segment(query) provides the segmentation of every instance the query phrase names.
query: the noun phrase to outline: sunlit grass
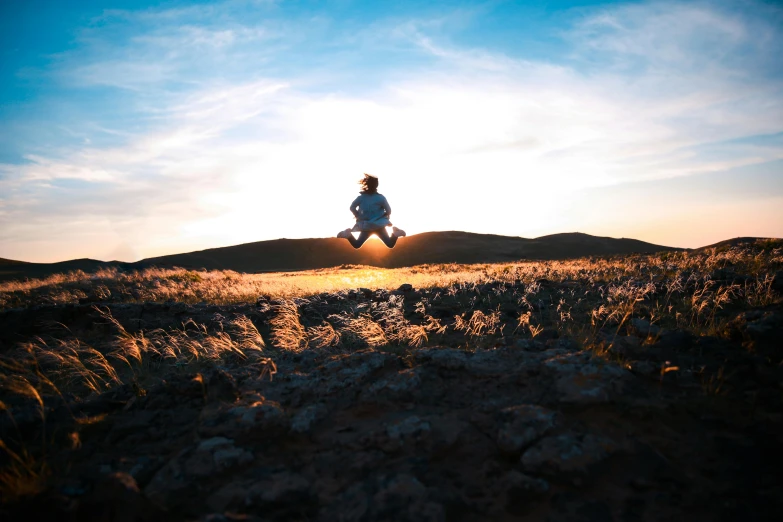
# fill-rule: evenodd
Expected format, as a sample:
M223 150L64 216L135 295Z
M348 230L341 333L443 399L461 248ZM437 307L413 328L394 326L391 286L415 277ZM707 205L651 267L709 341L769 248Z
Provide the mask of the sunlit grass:
M127 273L114 269L104 269L90 275L79 271L64 274L58 274L42 279L19 282L0 283L0 307L26 306L32 302L55 304L73 302L90 297L96 300L135 302L165 302L171 300L182 302L205 302L224 304L252 301L261 295L283 298L299 297L354 288L395 289L404 282L419 287L478 282L486 279L487 275L472 265L438 265L409 268L391 269L364 267L351 267L293 272L243 274L232 271L196 271L181 269L162 269L152 268Z
M138 395L171 372L197 374L214 367L239 367L257 372L258 378L271 379L277 371L278 357L311 349L338 355L361 347L401 352L421 346L453 346L470 350L514 345L515 341L542 343L541 338L566 338L580 348L616 358L612 351L616 338L629 335L628 327L636 318L661 328L687 330L693 335L722 335L729 322L738 312L782 303L776 280L783 269L783 241L765 240L760 243L691 252L472 265L444 264L395 269L355 266L287 273L243 274L231 271L201 271L151 268L138 271L101 270L93 274L73 272L36 280L0 283L0 305L4 308L88 302L90 315L103 326L102 333L87 340L67 331L24 339L0 353L0 402L0 406L15 427L8 402L20 402L34 408L40 418L40 447L31 447L22 436L0 436L0 454L6 455L0 475L0 494L9 499L39 492L48 476L46 401L97 395L118 386L131 385ZM198 306L181 306L182 322L162 328L134 329L124 324L129 318L112 315L112 303L175 303L242 304L235 313L205 320ZM702 373L704 392L723 393L726 378L720 373ZM80 417L74 422L80 426L101 422L98 418ZM405 291L383 292L397 290L404 283L412 286ZM79 444L77 431L71 443Z
M702 279L715 270L727 267L741 268L744 274L756 278L751 282L742 282L755 288L743 288L743 294L762 301L770 294L771 276L766 270L781 263L781 247L778 240L764 240L752 248L725 247L699 252L673 252L655 255L638 255L603 258L586 258L562 261L536 261L471 265L443 264L391 269L356 266L294 272L247 274L227 270L207 271L150 268L126 273L115 268L103 269L91 274L79 271L26 281L0 282L0 308L47 304L76 303L80 300L94 302L168 302L228 304L254 301L262 295L278 299L301 297L360 288L394 290L405 282L421 289L497 281L533 283L541 279L556 281L575 280L615 286L623 277L645 282L667 281L675 289L689 281L696 281L695 271ZM693 297L701 303L712 295L712 290L705 288L702 295Z

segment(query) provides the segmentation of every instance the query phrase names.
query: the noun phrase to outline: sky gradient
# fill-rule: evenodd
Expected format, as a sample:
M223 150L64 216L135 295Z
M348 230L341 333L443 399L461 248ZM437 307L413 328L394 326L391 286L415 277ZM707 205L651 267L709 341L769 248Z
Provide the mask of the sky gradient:
M638 239L671 246L696 247L737 236L783 237L783 9L770 2L356 2L348 0L321 2L227 0L218 2L50 1L0 3L0 258L47 262L83 257L129 260L275 238L328 237L353 224L348 208L363 172L375 174L393 209L392 222L411 233L435 230L458 230L529 237L570 231Z

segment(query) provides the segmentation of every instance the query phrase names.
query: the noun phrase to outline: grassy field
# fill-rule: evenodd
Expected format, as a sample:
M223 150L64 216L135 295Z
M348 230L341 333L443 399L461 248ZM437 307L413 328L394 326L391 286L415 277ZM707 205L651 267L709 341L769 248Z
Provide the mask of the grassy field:
M224 304L251 302L262 294L276 298L308 297L325 292L336 292L359 288L392 290L405 283L421 289L493 282L530 284L542 279L558 282L566 281L611 286L627 283L635 285L650 283L668 285L673 290L680 284L694 287L715 286L716 270L727 269L743 276L743 284L750 278L760 285L781 266L781 240L760 240L754 243L708 249L696 252L669 252L653 255L638 255L585 258L563 261L532 261L513 263L460 265L456 264L422 265L410 268L390 269L345 265L338 268L291 272L248 274L222 270L204 271L153 268L127 272L115 268L99 270L89 274L79 271L53 275L45 278L0 283L0 309L46 304L60 304L84 302L176 302ZM731 293L739 290L732 286Z
M16 498L40 489L47 475L46 446L34 450L11 440L17 408L34 405L46 431L46 415L53 403L75 401L120 386L133 386L140 394L170 372L190 371L207 366L244 365L272 378L280 358L309 349L342 353L368 348L399 352L424 346L449 346L467 350L564 343L621 361L629 356L616 348L633 334L643 345L653 345L669 332L686 332L688 336L737 339L736 319L747 313L781 306L782 240L767 240L698 251L553 261L468 265L428 265L393 270L354 266L292 273L244 274L228 271L191 271L179 269L149 269L132 272L106 270L91 274L72 272L43 279L0 283L0 308L7 330L0 355L0 407L7 415L0 444L5 472L0 477L4 498ZM722 391L724 367L702 374L701 386L706 394ZM83 311L89 325L73 326L56 318L75 309ZM46 327L32 323L37 312L55 314ZM33 324L23 339L13 331L19 324ZM753 339L740 339L747 350L754 350ZM153 310L151 319L136 319L145 310ZM661 373L678 369L662 364Z
M133 377L152 360L175 364L248 355L249 351L273 358L277 352L309 348L352 349L359 347L453 345L474 349L516 339L540 339L567 336L585 347L607 349L606 333L647 324L651 332L680 329L695 335L722 335L739 312L782 302L775 277L783 267L783 241L771 240L701 251L507 264L457 265L428 265L395 270L353 266L302 272L243 275L235 272L148 269L136 272L102 271L92 274L74 272L41 279L0 284L0 309L58 305L91 305L107 329L81 337L62 332L52 335L47 329L26 342L4 348L0 377L6 388L24 389L34 371L39 393L50 393L57 385L95 392ZM132 303L188 304L197 306L168 328L130 327L111 306ZM245 313L227 314L218 325L201 317L200 306L245 305ZM40 386L50 380L49 388Z

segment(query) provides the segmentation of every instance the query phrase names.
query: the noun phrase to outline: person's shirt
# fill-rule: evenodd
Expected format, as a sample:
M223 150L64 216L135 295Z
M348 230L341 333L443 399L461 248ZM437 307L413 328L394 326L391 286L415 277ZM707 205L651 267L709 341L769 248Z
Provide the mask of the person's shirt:
M351 211L356 216L357 222L354 231L358 231L373 230L391 225L389 218L391 211L389 204L385 197L379 193L362 193L351 203Z

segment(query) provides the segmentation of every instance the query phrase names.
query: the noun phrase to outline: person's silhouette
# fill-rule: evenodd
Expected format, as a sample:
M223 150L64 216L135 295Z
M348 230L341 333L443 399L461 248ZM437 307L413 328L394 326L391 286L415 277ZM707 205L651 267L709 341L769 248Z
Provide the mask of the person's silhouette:
M391 208L385 197L377 191L378 183L378 178L365 173L364 178L359 181L362 188L360 194L351 204L350 209L356 219L356 223L353 228L346 229L338 233L336 237L347 239L354 248L358 249L368 240L371 235L375 235L381 239L387 247L393 248L400 237L406 236L406 232L394 226L390 236L385 228L392 225L390 220ZM360 231L359 238L354 238L351 231Z

